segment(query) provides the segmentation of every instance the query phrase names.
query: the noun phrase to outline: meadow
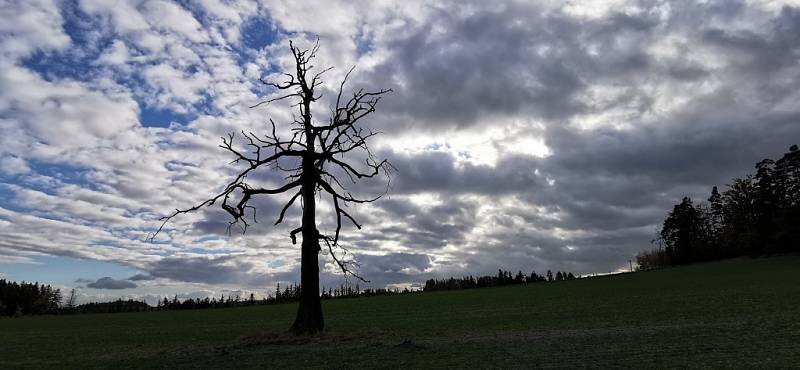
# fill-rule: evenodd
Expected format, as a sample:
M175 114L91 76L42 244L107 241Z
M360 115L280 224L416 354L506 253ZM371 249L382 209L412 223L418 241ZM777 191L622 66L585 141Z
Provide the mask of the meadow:
M293 320L296 306L292 304L222 309L139 313L25 317L0 320L0 368L102 368L264 367L389 368L447 367L470 368L513 367L736 368L786 368L800 365L800 255L757 259L746 258L651 271L544 284L334 300L323 302L327 331L319 336L299 338L284 333Z

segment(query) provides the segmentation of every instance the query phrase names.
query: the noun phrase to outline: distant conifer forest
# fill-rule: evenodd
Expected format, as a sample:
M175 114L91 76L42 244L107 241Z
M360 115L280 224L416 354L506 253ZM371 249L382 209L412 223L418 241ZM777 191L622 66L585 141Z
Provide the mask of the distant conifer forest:
M13 317L28 315L96 313L142 312L147 311L222 308L290 303L299 301L301 294L301 286L297 284L283 285L277 284L274 291L259 299L252 293L244 297L232 294L213 297L180 299L177 295L160 299L155 306L134 299L76 304L76 290L72 289L64 298L60 289L55 289L50 286L36 283L16 282L0 279L0 316ZM321 298L325 300L384 295L409 294L430 291L464 289L571 280L578 278L573 273L558 271L554 273L549 270L542 276L533 271L528 276L520 271L514 276L511 272L500 269L497 275L475 277L471 275L461 278L431 279L426 282L422 290L416 289L361 288L359 284L343 284L335 288L331 287L322 289Z

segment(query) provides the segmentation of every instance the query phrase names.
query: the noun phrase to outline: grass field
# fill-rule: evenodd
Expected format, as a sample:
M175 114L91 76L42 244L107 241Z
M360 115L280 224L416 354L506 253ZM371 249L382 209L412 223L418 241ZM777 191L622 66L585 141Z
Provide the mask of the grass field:
M130 367L321 367L331 368L376 367L504 367L621 367L642 368L691 367L780 368L800 366L800 256L757 259L741 259L655 271L545 284L329 301L323 302L328 332L316 337L299 339L282 333L292 322L296 305L284 305L208 310L0 319L0 369L39 367L43 368Z

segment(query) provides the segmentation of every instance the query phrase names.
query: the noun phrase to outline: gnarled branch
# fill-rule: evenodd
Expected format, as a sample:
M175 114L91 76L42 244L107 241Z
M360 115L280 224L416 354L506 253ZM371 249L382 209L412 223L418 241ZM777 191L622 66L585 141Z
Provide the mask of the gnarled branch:
M171 219L181 214L189 213L221 202L221 206L232 218L227 228L239 224L245 232L249 224L246 216L251 213L256 223L256 208L249 203L254 196L284 193L300 187L283 206L274 225L282 224L288 211L301 197L304 211L303 223L309 220L305 217L308 206L313 204L317 191L330 194L335 211L336 227L332 237L323 235L316 230L316 220L312 226L303 224L291 230L289 236L293 244L297 244L297 234L302 233L304 239L312 238L319 248L319 239L326 243L333 259L345 274L351 274L363 281L367 281L352 271L357 262L343 260L333 250L339 248L347 255L347 250L338 244L344 218L360 229L361 225L346 208L351 203L362 204L376 201L389 191L389 180L385 192L373 198L357 198L349 192L335 174L343 174L354 184L360 179L372 179L382 172L389 178L394 167L385 159L379 161L375 159L367 144L370 139L379 133L360 127L361 120L375 111L383 96L393 90L385 89L374 91L357 90L346 100L343 91L355 67L348 70L339 86L328 124L313 125L311 105L323 97L317 90L323 83L323 75L333 68L325 68L314 74L312 62L319 49L319 37L313 46L307 49L297 48L291 40L289 45L295 64L294 73L284 73L285 79L280 82L258 79L262 84L275 90L276 95L251 106L253 108L288 99L296 99L297 115L293 115L288 129L289 139L279 137L275 122L269 118L267 133L261 135L241 129L242 145L234 146L237 134L231 133L223 138L220 147L233 154L232 164L244 164L244 168L216 195L190 208L179 209L160 219L163 223L147 238L152 241ZM253 187L244 180L259 168L267 168L286 173L284 185L274 188ZM350 153L367 155L360 163L350 163L345 159ZM330 165L341 172L329 171ZM286 158L296 161L286 165Z

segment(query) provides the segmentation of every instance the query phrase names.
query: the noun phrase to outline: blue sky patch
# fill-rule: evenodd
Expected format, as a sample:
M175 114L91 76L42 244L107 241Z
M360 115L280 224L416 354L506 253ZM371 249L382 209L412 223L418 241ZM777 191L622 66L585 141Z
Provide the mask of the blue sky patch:
M192 120L197 116L194 114L186 114L178 113L168 109L159 108L144 106L140 105L141 109L140 114L140 121L143 126L148 127L169 127L171 123L175 122L184 125Z
M266 16L264 17L255 17L251 18L243 24L241 31L241 42L244 47L251 49L259 50L274 43L281 38L282 31L277 25L273 23L271 17Z
M37 52L21 61L21 65L39 73L46 81L67 80L90 81L98 71L93 64L101 54L113 41L114 36L102 30L106 28L98 18L92 17L80 11L74 2L66 2L61 5L61 10L64 14L64 31L70 38L72 44L63 50L56 52Z
M356 44L356 50L359 57L366 54L371 53L374 49L374 39L371 34L365 32L363 25L359 30L359 32L354 36L354 40Z
M35 264L8 264L0 262L0 272L6 274L8 279L19 281L36 281L69 286L75 286L75 280L80 278L94 280L108 276L118 279L125 279L139 272L136 269L114 263L85 259L79 259L56 256L40 256L34 258Z

